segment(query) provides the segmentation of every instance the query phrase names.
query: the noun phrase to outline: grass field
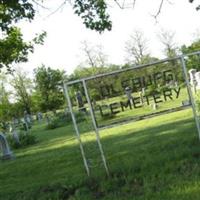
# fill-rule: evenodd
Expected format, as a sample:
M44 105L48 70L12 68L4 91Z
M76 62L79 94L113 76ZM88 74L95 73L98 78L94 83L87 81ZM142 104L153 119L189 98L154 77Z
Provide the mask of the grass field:
M107 177L104 169L100 161L99 153L96 145L94 133L89 131L90 124L86 125L86 120L79 124L82 131L82 137L87 157L90 163L91 169L91 177L88 178L85 171L77 142L74 135L72 124L52 130L46 130L44 124L38 124L34 126L31 133L37 137L38 141L35 145L14 151L16 159L9 161L0 161L0 200L29 200L34 199L39 200L46 199L59 200L63 199L78 200L102 199L107 200L173 200L188 200L200 198L200 145L191 109L182 111L157 117L104 130L100 132L102 144L105 152L110 172L110 177Z

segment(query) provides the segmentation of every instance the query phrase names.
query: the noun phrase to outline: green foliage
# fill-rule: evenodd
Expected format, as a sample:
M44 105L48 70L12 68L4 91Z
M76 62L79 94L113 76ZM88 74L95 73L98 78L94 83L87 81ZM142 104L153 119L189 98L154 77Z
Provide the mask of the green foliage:
M44 43L44 39L46 38L47 34L47 32L45 31L41 32L43 33L37 34L36 35L36 36L33 40L34 43L37 44L43 45Z
M72 123L72 120L71 115L69 112L67 115L63 113L57 113L59 114L55 114L57 115L51 119L49 123L46 127L46 129L55 129L61 127L66 126ZM88 114L82 111L77 111L79 112L75 112L76 122L78 123L82 122L86 120L86 115Z
M83 111L77 111L75 114L76 119L77 123L82 122L84 122L86 119L88 113ZM70 118L71 120L71 117Z
M51 120L47 125L46 129L54 129L60 127L61 124L62 126L61 122L63 122L58 118L56 117L52 119Z
M87 26L86 27L92 29L90 30L95 30L101 33L103 31L107 29L107 30L111 30L112 26L112 22L110 21L110 17L108 13L107 12L107 5L105 1L106 0L75 0L73 5L75 14L76 14L82 18L83 19L83 23Z
M1 0L0 5L0 18L1 20L0 25L0 29L3 31L8 31L12 25L12 24L17 22L23 19L33 20L33 19L35 15L35 10L34 10L32 2L29 0L22 0L24 1L19 0L15 0L9 1L5 0Z
M198 91L197 91L194 97L195 102L198 115L199 117L200 115L200 92Z
M188 70L189 69L194 68L200 70L200 56L198 55L192 55L194 56L189 56L186 60ZM183 45L181 48L182 53L185 54L191 53L197 51L199 51L200 49L200 40L197 40L195 41L190 45L189 46Z
M65 115L64 113L60 112L61 113L57 113L56 116L55 115L52 119L51 118L49 123L46 127L46 129L53 129L65 126L69 124L70 122L71 124L71 116L69 115Z
M20 143L17 143L14 139L12 135L8 135L8 141L12 148L16 149L26 147L37 143L37 139L36 139L35 135L29 134L31 133L25 134L24 132L20 132L18 136L19 136L19 139Z
M23 102L18 101L9 105L11 106L8 108L10 116L9 120L10 118L10 120L14 117L19 118L23 116L24 114L24 109L25 111L24 106L22 103Z
M44 65L36 69L35 70L35 77L36 89L37 95L35 100L37 101L38 99L38 104L40 109L45 112L49 110L55 110L61 107L64 103L64 97L63 93L62 88L63 83L62 82L64 74L64 72L57 69L58 70L51 69L50 67L46 68Z
M10 116L9 107L10 109L11 103L9 101L9 95L7 91L6 91L3 82L0 86L0 121L8 120Z
M7 68L8 71L11 72L13 71L11 64L15 63L26 62L28 59L28 54L33 52L34 48L34 44L42 44L46 35L46 32L39 34L34 38L32 42L25 42L23 39L22 34L20 29L15 26L15 24L21 20L26 19L30 21L34 19L35 13L35 8L34 10L33 2L29 0L11 0L13 1L2 0L0 3L0 32L2 36L0 39L0 47L1 51L0 58L0 68Z
M33 52L33 46L31 43L27 43L23 41L22 35L20 29L16 28L17 27L12 27L7 33L7 34L4 38L0 39L0 47L1 51L0 58L0 68L5 67L7 67L8 70L11 71L10 64L14 62L17 63L21 62L25 62L27 61L27 57L29 53L29 52Z
M73 73L74 74L71 74L68 80L70 81L73 80L84 78L92 76L109 72L120 69L120 66L118 65L112 65L105 67L106 66L96 67L82 67L80 66L75 69ZM91 97L97 100L101 98L100 89L100 87L102 83L99 83L103 80L99 79L94 79L90 81L89 80L87 84L90 89L90 93ZM79 85L81 84L74 84L70 89L70 93L73 103L75 104L76 99L75 101L74 94L78 91L83 91L83 88ZM109 84L114 80L104 78L103 81L104 79L103 85ZM84 92L81 93L84 94Z
M15 90L15 91L17 98L16 98L18 101L22 106L23 111L25 111L26 110L30 115L31 111L31 103L32 105L31 98L31 92L33 88L32 81L27 75L28 74L21 70L17 70L13 76L11 83L11 84Z

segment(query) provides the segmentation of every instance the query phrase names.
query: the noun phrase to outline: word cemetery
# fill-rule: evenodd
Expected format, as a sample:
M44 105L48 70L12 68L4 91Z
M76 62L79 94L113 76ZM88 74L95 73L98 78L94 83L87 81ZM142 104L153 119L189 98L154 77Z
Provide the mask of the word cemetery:
M145 105L149 105L152 103L158 104L168 100L173 100L173 98L179 98L181 88L179 87L177 88L172 88L174 89L168 88L166 89L161 92L153 91L155 92L151 95L145 95L133 97L130 99L129 99L126 101L115 102L108 105L99 105L99 109L102 117L107 115L110 113L104 113L104 109L110 110L111 115L112 114L116 114L122 111L125 111L126 108L132 109L135 108L135 109L140 108Z
M106 99L120 96L121 94L125 94L127 98L126 100L104 104L98 105L98 108L102 117L108 116L111 114L116 114L123 111L123 112L129 109L135 109L154 104L156 105L170 100L178 99L180 95L181 88L177 84L177 75L171 70L164 70L166 71L157 72L146 76L142 76L130 79L122 80L120 83L120 90L117 90L114 86L114 84L106 85L101 86L99 92L101 95L102 99ZM150 88L154 89L149 92Z

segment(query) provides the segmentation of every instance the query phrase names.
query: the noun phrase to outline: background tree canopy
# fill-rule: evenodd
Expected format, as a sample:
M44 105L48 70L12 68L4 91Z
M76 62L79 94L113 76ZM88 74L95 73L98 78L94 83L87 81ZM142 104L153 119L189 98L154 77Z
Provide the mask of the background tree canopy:
M62 90L64 74L64 72L57 69L57 70L52 69L49 67L45 67L44 65L40 67L39 66L36 70L35 68L35 80L37 97L36 98L38 99L38 103L40 110L45 112L49 110L55 110L59 108L64 102L64 96Z
M41 34L30 42L24 42L20 29L15 27L18 21L25 20L32 21L36 14L37 6L42 6L47 1L43 0L0 0L0 34L1 32L0 41L1 54L0 57L0 68L6 67L10 71L13 63L26 62L28 54L34 50L34 44L42 44L46 35L45 32ZM70 2L74 11L74 13L81 17L86 27L97 32L101 33L106 30L111 30L112 26L112 21L110 20L110 16L108 12L108 4L112 1L100 0L75 0L71 1L67 0L63 0L63 7L66 2ZM160 0L160 4L158 12L155 17L160 13L163 5L163 2L168 0ZM123 7L118 0L113 0L113 2L121 8ZM126 0L123 2L131 1L133 6L137 0ZM189 0L191 3L195 0ZM196 8L199 9L199 6Z
M10 1L5 0L1 0L0 3L0 31L1 35L0 40L0 47L1 51L0 58L0 69L4 67L5 67L10 71L12 70L10 66L14 63L25 62L27 61L28 54L34 50L34 44L42 44L44 41L44 37L46 36L46 32L44 32L30 42L26 42L23 40L23 36L20 29L16 27L16 23L23 19L28 20L30 21L34 19L35 13L35 11L33 3L35 1L25 0L8 0Z

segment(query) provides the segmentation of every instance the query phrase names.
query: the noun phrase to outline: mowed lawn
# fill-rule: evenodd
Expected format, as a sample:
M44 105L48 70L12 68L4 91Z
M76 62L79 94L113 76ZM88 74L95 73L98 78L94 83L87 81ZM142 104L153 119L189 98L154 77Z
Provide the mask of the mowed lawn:
M14 150L16 159L9 161L0 162L0 200L29 200L33 199L38 200L42 199L55 200L59 199L82 200L98 199L113 200L173 200L200 199L200 144L195 124L192 115L192 110L186 110L120 126L100 131L100 135L110 173L109 178L106 175L96 143L94 133L88 131L91 125L86 121L82 121L79 128L82 130L82 137L91 172L91 178L87 177L77 141L74 137L74 132L71 124L63 127L52 130L46 130L44 124L34 126L31 134L35 135L38 141L37 144L18 150Z

